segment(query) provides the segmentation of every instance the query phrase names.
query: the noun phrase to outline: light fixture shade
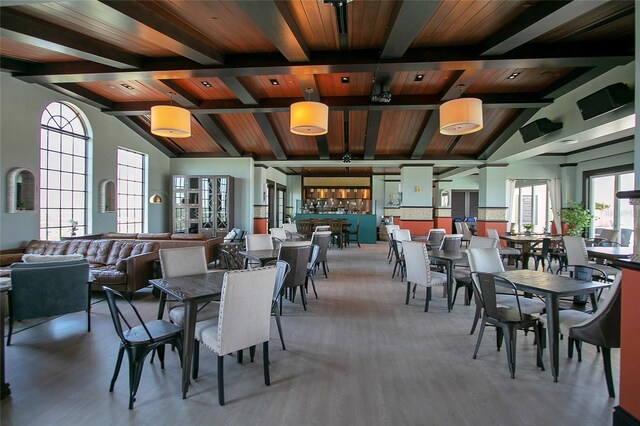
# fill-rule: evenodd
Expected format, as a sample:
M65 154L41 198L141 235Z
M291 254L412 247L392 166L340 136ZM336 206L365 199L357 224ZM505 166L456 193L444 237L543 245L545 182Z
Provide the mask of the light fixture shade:
M483 129L483 123L482 100L475 98L459 98L444 103L440 107L440 133L446 135L463 135L472 133Z
M191 119L190 112L183 108L175 106L160 105L151 107L151 133L158 136L174 138L185 138L191 136Z
M163 201L162 197L157 193L154 193L154 194L150 196L149 201L150 204L161 204Z
M316 136L326 134L328 130L328 106L322 103L310 101L302 101L294 103L290 107L290 131L295 134L307 136Z

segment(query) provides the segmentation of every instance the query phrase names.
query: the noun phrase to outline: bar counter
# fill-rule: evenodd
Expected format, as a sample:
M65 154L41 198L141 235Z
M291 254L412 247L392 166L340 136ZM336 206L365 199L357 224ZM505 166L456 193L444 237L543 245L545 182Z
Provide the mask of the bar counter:
M330 213L322 214L306 214L298 213L295 218L296 221L314 219L331 221L337 219L342 219L351 225L350 228L351 231L355 230L356 226L356 221L360 219L360 229L359 233L360 243L371 244L376 244L376 233L377 231L376 216L372 214L334 214Z

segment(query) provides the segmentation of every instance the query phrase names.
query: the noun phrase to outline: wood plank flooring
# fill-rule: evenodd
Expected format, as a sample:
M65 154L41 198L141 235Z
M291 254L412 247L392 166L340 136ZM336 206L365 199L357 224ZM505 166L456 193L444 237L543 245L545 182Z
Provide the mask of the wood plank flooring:
M13 395L0 403L2 425L147 425L204 424L247 425L569 425L611 425L612 411L618 400L608 398L601 358L592 346L584 344L582 363L566 358L566 341L561 341L560 383L554 383L550 371L540 371L535 365L535 348L532 334L518 336L516 379L510 379L505 352L495 350L495 331L487 329L477 360L471 359L477 336L468 335L475 307L461 305L462 291L454 310L448 314L440 290L435 290L429 313L423 313L425 290L421 290L409 306L404 305L405 283L391 277L392 266L386 263L387 243L329 250L329 280L319 274L316 283L320 299L309 296L309 310L304 313L299 298L294 305L285 301L283 323L287 351L282 351L273 320L270 349L272 386L264 387L260 347L254 363L236 364L234 356L225 357L226 407L217 406L216 361L211 351L201 347L200 377L192 384L187 400L181 400L179 362L176 354L168 351L165 371L157 363L145 365L134 410L128 410L128 367L124 363L114 393L107 392L119 344L105 302L93 305L92 332L87 334L83 313L67 315L15 334L12 346L6 349L7 375ZM134 298L148 320L154 318L158 302L145 289ZM613 351L614 381L618 383L619 351Z

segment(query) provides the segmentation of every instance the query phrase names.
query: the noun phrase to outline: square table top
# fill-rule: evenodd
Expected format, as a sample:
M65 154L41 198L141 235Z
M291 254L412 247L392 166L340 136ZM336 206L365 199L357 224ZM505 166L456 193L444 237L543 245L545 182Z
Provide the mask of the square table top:
M278 259L279 253L279 249L266 249L264 250L247 250L237 252L242 256L254 260L262 262L267 261L274 260Z
M225 273L228 271L212 271L202 274L198 274L178 277L153 279L149 281L153 286L182 302L193 301L204 301L209 300L221 294Z
M596 257L611 260L626 258L633 254L633 247L623 247L615 246L613 247L587 247L587 251L590 257Z
M456 251L452 250L447 251L443 250L432 250L428 252L430 258L442 260L446 260L455 262L458 261L467 261L467 253L463 250Z
M506 233L503 234L500 234L499 238L503 240L508 241L515 243L523 242L524 243L529 243L538 241L542 241L543 239L548 238L554 241L562 241L562 235L548 235L542 234L522 235L524 234L513 235Z
M589 281L585 281L561 275L557 275L535 270L519 270L511 270L495 274L511 281L515 284L518 289L537 294L545 294L559 296L564 296L584 294L589 294L599 289L609 287L611 283Z

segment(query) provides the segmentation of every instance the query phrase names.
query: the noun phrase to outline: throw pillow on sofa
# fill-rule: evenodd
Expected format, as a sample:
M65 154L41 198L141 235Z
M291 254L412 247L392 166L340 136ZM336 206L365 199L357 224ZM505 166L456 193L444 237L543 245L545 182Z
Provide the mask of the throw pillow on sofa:
M25 263L35 263L58 262L62 262L76 260L82 260L83 256L80 254L58 255L50 255L28 254L24 254L22 257L22 261Z

